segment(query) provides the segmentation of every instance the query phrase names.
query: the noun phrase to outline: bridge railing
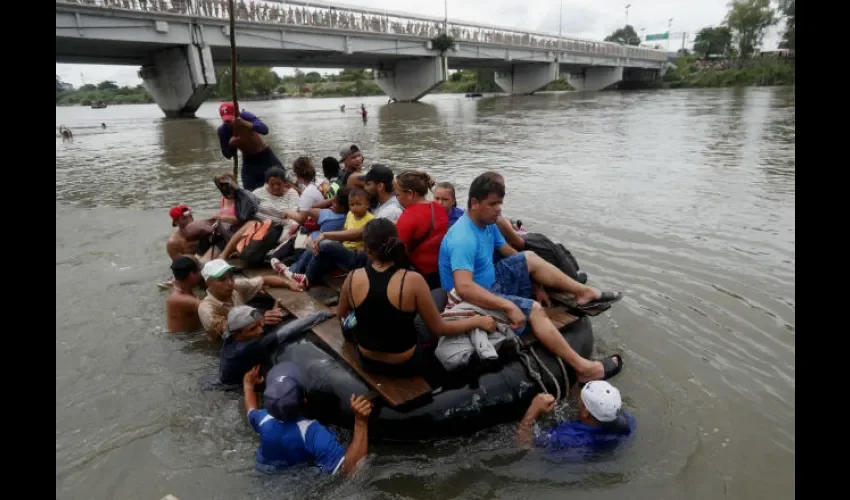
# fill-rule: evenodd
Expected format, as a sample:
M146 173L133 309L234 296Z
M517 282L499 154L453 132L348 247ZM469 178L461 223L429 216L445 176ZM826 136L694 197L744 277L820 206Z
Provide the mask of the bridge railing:
M614 43L555 36L543 33L516 30L452 21L446 23L441 19L430 17L318 2L258 0L245 2L240 0L235 5L236 20L256 23L322 27L342 30L405 35L430 39L445 31L459 43L468 42L472 43L562 51L591 55L661 61L667 61L667 54L662 51L623 45ZM202 18L229 19L227 0L56 0L56 4L72 4L138 11L170 13Z

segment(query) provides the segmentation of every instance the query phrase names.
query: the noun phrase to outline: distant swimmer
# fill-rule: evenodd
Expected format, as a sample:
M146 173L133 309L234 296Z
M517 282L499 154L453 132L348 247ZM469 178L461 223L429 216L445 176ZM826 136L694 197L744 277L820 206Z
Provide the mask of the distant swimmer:
M365 121L367 118L368 113L366 109L364 104L361 104L360 112L363 120Z
M104 130L107 127L105 123L103 122L102 121L101 126Z
M340 110L341 112L345 112L345 106L344 104L340 106Z
M63 140L73 140L73 134L70 129L69 129L63 125L60 125L58 129L61 136L62 136Z

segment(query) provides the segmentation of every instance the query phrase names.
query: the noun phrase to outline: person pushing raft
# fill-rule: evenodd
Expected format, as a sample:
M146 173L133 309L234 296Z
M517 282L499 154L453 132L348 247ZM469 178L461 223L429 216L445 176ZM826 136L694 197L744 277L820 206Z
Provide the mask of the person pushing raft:
M263 186L265 182L264 171L273 166L283 166L262 136L269 133L268 126L261 121L256 115L247 111L240 111L238 119L235 115L235 108L232 102L223 102L219 108L222 123L217 130L223 156L231 160L238 150L242 151L242 164L241 175L244 189L251 191Z

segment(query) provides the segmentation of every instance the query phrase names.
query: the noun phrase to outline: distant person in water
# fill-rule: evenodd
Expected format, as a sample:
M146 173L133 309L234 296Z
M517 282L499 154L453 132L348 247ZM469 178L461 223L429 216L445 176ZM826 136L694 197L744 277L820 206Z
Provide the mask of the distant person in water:
M345 106L344 104L340 106L340 110L341 112L345 112Z
M201 330L202 326L198 311L201 301L193 292L194 288L203 282L198 262L195 258L187 256L180 256L172 262L171 267L174 277L170 293L166 300L167 327L169 332L175 333L180 332L192 332Z
M63 139L63 141L66 140L73 140L73 134L70 129L69 129L63 125L59 125L59 132Z
M361 112L362 119L365 121L367 118L368 113L366 109L364 104L361 104L360 112Z
M552 451L564 452L566 458L581 460L592 458L595 453L610 451L625 441L634 433L636 426L635 418L629 413L622 410L622 402L619 390L606 381L594 381L586 383L578 396L578 420L563 422L551 428L535 434L532 426L541 414L549 413L554 409L556 402L551 394L538 394L533 400L518 428L517 435L519 441L526 446L534 445Z
M106 127L106 126L105 122L103 122L102 121L101 126L104 130Z
M220 104L219 111L223 123L218 127L217 131L223 156L229 159L235 155L237 149L242 152L242 187L248 191L252 191L264 185L265 181L264 174L269 167L282 165L262 136L268 134L269 129L255 114L242 110L238 119L235 115L235 107L231 101Z

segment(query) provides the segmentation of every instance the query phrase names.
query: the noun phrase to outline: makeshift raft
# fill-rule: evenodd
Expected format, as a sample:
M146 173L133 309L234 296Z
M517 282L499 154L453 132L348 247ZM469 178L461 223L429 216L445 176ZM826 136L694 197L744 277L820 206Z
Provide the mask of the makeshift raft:
M404 440L465 434L499 423L515 420L524 412L534 395L544 390L562 399L576 380L574 371L537 343L532 335L527 336L522 346L500 348L498 362L474 366L460 372L444 373L443 377L389 377L371 374L361 368L356 357L354 344L344 339L339 321L334 317L313 327L310 333L300 340L282 345L274 356L273 362L290 361L297 363L304 374L309 414L325 422L349 427L352 421L349 400L351 394L372 394L376 403L371 419L377 423L372 434L383 438ZM571 294L550 293L553 306L545 309L548 315L570 345L582 356L590 358L593 346L593 336L589 318L610 309L609 304L590 310L578 310ZM331 278L325 286L313 286L306 292L295 292L282 288L266 288L266 293L279 301L281 307L294 318L302 318L320 310L327 310L338 303L338 291L345 277ZM240 269L247 277L277 274L272 269ZM230 262L240 268L238 259Z

